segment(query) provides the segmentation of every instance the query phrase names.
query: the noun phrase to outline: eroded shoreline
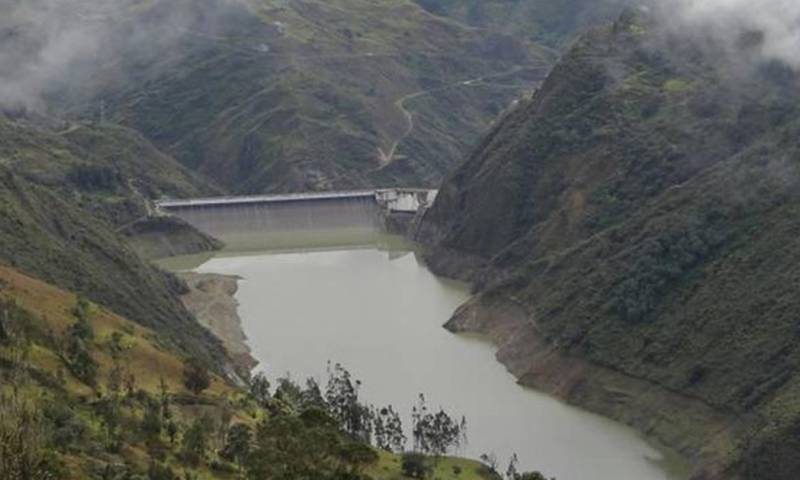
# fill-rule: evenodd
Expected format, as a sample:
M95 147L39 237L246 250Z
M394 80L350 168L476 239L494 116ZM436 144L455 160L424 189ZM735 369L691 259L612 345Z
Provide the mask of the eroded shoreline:
M242 279L236 276L211 273L190 272L177 273L179 277L185 282L188 288L188 292L181 296L181 300L189 311L194 314L200 324L207 328L220 339L238 368L249 372L258 365L258 361L252 356L239 314L239 303L235 296L238 290L238 282Z

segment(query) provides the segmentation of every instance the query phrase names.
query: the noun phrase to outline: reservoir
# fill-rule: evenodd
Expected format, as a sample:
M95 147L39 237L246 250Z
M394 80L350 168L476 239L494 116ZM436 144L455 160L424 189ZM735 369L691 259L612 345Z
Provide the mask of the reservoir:
M678 462L668 461L632 429L576 408L533 390L521 387L495 358L495 348L483 339L452 334L441 327L468 297L466 286L434 276L399 237L388 236L369 228L336 234L336 229L320 232L307 228L266 240L264 236L250 237L239 227L231 247L191 266L197 272L235 275L241 278L236 296L243 327L253 354L271 381L288 374L301 385L307 377L316 377L324 389L327 362L340 363L362 382L361 399L378 407L390 404L403 415L406 431L410 424L410 410L421 392L431 408L443 407L450 415L467 418L469 443L457 454L477 459L483 453L494 453L502 473L513 453L519 455L521 469L538 471L561 480L686 480ZM187 268L186 259L164 263L166 268ZM217 228L215 234L224 238L224 231Z

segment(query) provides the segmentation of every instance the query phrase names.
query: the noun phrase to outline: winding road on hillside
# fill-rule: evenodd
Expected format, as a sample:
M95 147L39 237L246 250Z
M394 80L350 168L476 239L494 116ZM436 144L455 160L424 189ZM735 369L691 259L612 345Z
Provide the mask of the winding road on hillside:
M398 148L413 132L415 128L414 115L406 106L406 102L424 96L439 92L458 88L479 86L480 85L495 85L486 81L511 76L527 69L536 68L532 66L516 66L510 70L494 74L491 74L456 82L432 89L418 91L406 95L398 99L394 104L397 109L402 113L406 120L407 125L405 130L392 144L390 149L386 153L381 147L377 147L380 160L380 168L383 168L392 163L395 157ZM520 86L504 85L499 85L499 87L506 88L518 87Z

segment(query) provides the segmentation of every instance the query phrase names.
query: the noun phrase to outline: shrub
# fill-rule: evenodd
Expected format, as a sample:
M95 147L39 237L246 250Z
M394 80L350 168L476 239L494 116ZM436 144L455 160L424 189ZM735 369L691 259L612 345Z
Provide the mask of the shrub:
M194 394L198 395L209 387L211 382L211 379L207 369L198 361L193 359L188 362L184 369L184 384L186 388Z
M401 466L403 474L408 477L418 479L425 479L434 472L429 458L422 454L416 453L405 453L402 457L402 464Z

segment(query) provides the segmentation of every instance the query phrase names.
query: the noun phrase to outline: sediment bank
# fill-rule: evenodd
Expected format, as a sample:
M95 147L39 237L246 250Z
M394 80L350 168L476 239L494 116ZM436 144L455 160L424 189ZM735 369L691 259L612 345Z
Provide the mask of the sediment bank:
M191 272L183 272L178 275L187 283L189 291L181 297L184 304L190 312L194 314L200 324L207 328L220 339L238 368L248 371L252 370L258 363L251 354L238 312L239 304L235 297L238 287L239 278L234 276Z

